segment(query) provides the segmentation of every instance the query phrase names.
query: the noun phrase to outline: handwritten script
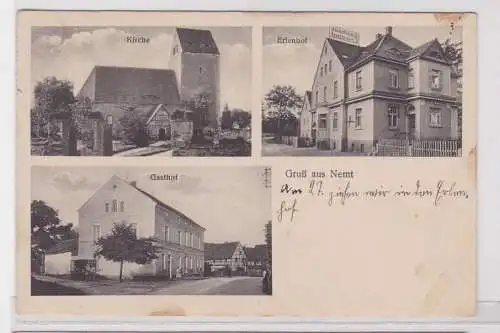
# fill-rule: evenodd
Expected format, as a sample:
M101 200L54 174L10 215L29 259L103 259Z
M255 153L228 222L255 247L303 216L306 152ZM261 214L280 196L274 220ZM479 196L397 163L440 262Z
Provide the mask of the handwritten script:
M425 184L418 180L410 185L402 185L392 188L381 185L366 189L358 188L352 183L352 180L333 182L329 182L322 180L310 180L308 188L302 188L286 183L281 186L280 193L285 197L281 202L280 206L276 213L278 222L289 221L293 221L299 211L300 199L308 196L318 200L323 200L329 206L339 205L343 206L354 200L429 200L434 207L438 207L444 200L469 200L469 192L461 187L457 182L440 180L433 184Z

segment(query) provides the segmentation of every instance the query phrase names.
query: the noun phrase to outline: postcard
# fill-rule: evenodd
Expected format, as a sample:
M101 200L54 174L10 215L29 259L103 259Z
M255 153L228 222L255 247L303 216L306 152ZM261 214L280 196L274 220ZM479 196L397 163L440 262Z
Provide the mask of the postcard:
M23 11L18 13L17 42L17 285L16 310L18 315L127 316L184 316L409 317L467 317L476 315L476 39L476 15L471 13L383 13L121 12Z

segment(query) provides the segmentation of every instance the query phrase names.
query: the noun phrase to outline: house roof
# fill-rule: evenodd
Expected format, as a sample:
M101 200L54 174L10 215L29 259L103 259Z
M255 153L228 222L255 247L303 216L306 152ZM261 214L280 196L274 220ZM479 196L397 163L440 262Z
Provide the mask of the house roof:
M74 238L72 239L59 241L53 246L46 251L46 254L57 254L77 251L78 247L78 238Z
M360 53L361 47L351 44L339 41L331 38L327 38L328 42L337 55L337 56L344 67L348 66L354 62L358 57Z
M231 259L236 249L240 242L227 242L225 243L204 243L204 255L205 259L210 260L218 260Z
M186 219L191 223L196 226L204 230L206 230L205 228L195 222L190 218L183 213L171 206L165 203L159 199L147 192L139 188L135 185L129 183L132 187L152 200L157 204L162 207L167 209L173 211Z
M219 51L211 32L208 30L195 29L181 28L175 28L181 45L182 51L190 53L195 53L214 54L219 55Z
M388 34L378 34L374 41L365 46L360 46L354 45L328 38L326 39L333 49L341 62L345 68L351 68L355 67L371 56L376 56L402 62L406 62L413 57L423 55L429 48L432 45L439 42L435 39L414 48L397 38L392 33Z
M247 247L245 248L245 252L249 261L262 261L267 260L268 256L268 252L267 247L264 243L260 245L256 245L255 247Z
M141 105L144 104L180 104L180 99L175 71L168 69L104 66L95 66L84 84L77 95L80 97L87 97L96 103L129 104Z

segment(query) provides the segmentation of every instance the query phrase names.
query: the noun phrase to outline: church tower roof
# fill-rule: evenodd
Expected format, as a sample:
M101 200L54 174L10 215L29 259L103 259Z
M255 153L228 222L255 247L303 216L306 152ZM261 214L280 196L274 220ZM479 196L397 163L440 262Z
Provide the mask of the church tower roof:
M176 28L176 32L178 36L183 53L184 52L191 53L195 53L212 54L219 55L219 51L211 32L208 30L195 29L181 28Z

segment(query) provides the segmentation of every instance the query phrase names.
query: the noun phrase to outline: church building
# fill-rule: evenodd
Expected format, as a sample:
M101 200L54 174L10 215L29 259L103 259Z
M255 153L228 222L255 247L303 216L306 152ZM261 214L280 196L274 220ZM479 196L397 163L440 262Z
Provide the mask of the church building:
M220 78L219 51L211 32L207 30L176 28L169 61L165 69L128 67L100 66L94 67L77 95L79 101L85 101L88 106L88 114L92 114L94 121L87 122L89 129L96 129L92 146L93 151L102 151L105 144L97 132L106 125L112 129L112 138L117 140L122 130L120 120L127 112L142 113L147 120L148 134L152 140L170 140L172 121L191 121L195 130L206 127L217 128L219 115Z

